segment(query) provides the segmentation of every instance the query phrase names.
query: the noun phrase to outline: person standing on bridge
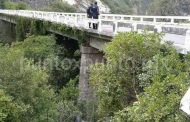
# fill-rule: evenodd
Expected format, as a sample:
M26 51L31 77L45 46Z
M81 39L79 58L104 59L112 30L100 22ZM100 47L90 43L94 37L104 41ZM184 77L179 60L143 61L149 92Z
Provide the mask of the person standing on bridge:
M95 2L92 8L92 15L93 19L98 19L99 15L99 8L97 4L97 2ZM93 29L98 29L98 23L93 23Z
M93 4L92 4L88 7L87 12L87 16L89 19L93 19L92 18L93 13L92 12ZM91 22L89 22L89 28L91 28Z

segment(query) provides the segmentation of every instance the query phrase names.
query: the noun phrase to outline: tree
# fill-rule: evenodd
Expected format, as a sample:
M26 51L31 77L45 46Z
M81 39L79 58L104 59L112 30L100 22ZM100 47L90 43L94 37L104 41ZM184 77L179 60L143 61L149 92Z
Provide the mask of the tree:
M14 121L18 121L17 118L19 114L25 112L25 109L20 106L16 103L14 102L11 96L6 95L3 89L0 89L0 121L13 121L14 118Z
M99 63L91 66L90 71L90 83L94 90L96 96L98 119L100 121L107 121L109 120L114 122L127 121L189 121L188 117L185 117L183 113L179 111L179 105L181 98L186 90L188 82L189 76L188 74L189 70L189 54L185 58L179 55L175 49L170 43L160 43L161 39L161 34L146 34L148 33L139 34L135 32L131 32L129 33L121 33L116 36L109 44L107 44L104 51L106 60L106 64Z
M91 85L95 88L95 92L97 96L98 108L98 112L101 117L108 117L113 116L116 111L121 110L132 103L137 100L137 95L142 92L142 88L140 86L140 81L137 76L142 73L142 68L145 62L149 60L162 49L163 51L167 50L160 42L161 39L159 34L150 34L142 33L144 34L139 34L135 32L128 33L121 33L116 36L109 44L107 44L104 51L107 64L96 64L91 67L90 76Z
M73 80L71 80L61 89L58 97L59 103L57 104L58 116L58 121L63 122L71 122L75 121L75 119L78 115L82 114L81 113L78 107L77 103L78 93L78 89L76 85L76 82L78 78L77 78Z
M146 65L144 67L144 73L140 75L140 79L142 79L142 85L146 86L143 93L138 96L137 102L134 103L133 106L129 107L128 110L129 121L157 121L155 122L161 121L166 122L171 121L175 121L182 122L189 121L189 118L184 115L179 109L179 107L180 101L184 93L187 89L189 76L187 71L185 70L186 64L182 62L179 56L176 52L172 52L172 53L166 56L162 54L158 54L154 56L152 60L148 61Z
M22 42L17 42L13 44L13 47L22 49L24 54L24 57L29 59L33 59L35 62L42 61L43 61L48 58L52 57L56 57L59 51L60 47L56 45L55 37L53 36L36 36L32 35L27 38Z
M19 111L20 111L16 117L14 116L6 116L5 121L52 121L55 119L56 113L56 105L55 107L56 101L54 91L49 87L48 82L49 76L48 78L48 73L47 69L40 68L42 67L40 66L35 64L30 60L25 57L23 49L12 45L11 47L7 46L1 46L0 49L0 84L4 89L5 92L10 96L17 106L15 111ZM12 114L16 114L16 112L15 113Z

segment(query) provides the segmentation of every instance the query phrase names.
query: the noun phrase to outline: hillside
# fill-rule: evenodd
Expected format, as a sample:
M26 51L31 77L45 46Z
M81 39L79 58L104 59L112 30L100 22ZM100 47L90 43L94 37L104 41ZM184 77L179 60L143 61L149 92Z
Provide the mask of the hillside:
M190 15L190 1L188 0L97 0L98 3L102 12L103 13L107 13L122 14L126 14L145 15L162 15L164 16L169 15L173 16L174 15L179 16L183 16ZM77 11L82 11L84 12L87 7L93 0L64 0L66 1L71 5L76 5L77 7Z
M190 1L188 0L137 0L96 0L97 1L100 8L101 13L125 14L146 15L164 15L162 16L168 15L185 16L190 15ZM12 9L31 9L38 10L53 11L57 11L64 12L62 11L69 12L86 12L87 7L95 0L45 0L22 0L22 2L19 1L21 0L0 0L0 8L3 8L5 5L5 8ZM18 5L12 5L13 2ZM4 5L3 3L10 3Z
M93 0L62 0L69 3L70 5L75 6L76 6L77 10L77 12L86 12L86 10L91 3L93 3ZM106 4L100 0L96 0L97 4L98 3L101 13L110 13L110 7L108 7L108 4Z

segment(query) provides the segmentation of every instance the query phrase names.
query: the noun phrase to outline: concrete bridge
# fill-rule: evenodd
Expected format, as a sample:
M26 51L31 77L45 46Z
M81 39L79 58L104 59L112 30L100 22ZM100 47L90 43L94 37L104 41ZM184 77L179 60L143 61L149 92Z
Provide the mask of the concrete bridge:
M98 20L88 19L86 13L70 13L48 12L39 11L17 10L0 10L0 19L8 22L16 24L15 21L10 19L9 16L21 16L41 20L48 21L53 23L57 23L64 24L70 27L74 27L89 32L89 37L85 46L81 46L81 57L80 78L79 82L80 96L79 94L80 99L85 100L88 96L89 91L88 88L88 66L96 62L101 62L103 59L103 55L102 51L103 47L107 42L111 41L112 37L116 35L119 32L125 32L136 31L140 33L146 29L149 33L160 32L165 33L162 40L170 41L174 43L174 47L181 53L186 54L190 49L190 16L144 16L126 15L104 14L100 15ZM98 23L98 30L89 29L88 24L89 22ZM68 37L71 38L73 37Z

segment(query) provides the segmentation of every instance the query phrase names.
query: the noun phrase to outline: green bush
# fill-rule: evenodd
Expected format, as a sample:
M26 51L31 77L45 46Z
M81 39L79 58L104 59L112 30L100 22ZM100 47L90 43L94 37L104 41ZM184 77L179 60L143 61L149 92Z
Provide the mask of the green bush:
M30 36L27 38L22 42L18 42L14 43L14 45L13 46L17 48L23 49L24 56L29 59L33 59L35 62L38 61L44 61L44 60L53 56L54 58L57 55L59 48L56 44L55 37L51 36L36 36L32 35L34 36Z
M152 60L148 61L146 65L143 68L144 73L143 73L138 77L142 79L143 83L146 87L144 88L144 92L138 95L137 102L135 102L132 106L128 108L128 112L129 120L133 121L137 121L141 122L142 121L171 122L175 121L180 122L185 122L189 121L189 118L183 115L183 114L179 109L180 105L180 101L182 97L187 89L189 77L188 73L185 69L184 71L185 64L186 63L182 62L179 56L176 52L172 52L172 53L168 55L158 54L154 56Z
M104 52L107 60L107 64L96 64L91 67L90 76L91 84L95 87L97 96L99 101L98 102L98 112L101 116L106 117L112 116L115 112L125 107L131 103L136 100L136 96L141 90L139 85L140 81L139 82L138 76L142 71L142 67L144 63L150 59L161 50L162 46L160 43L161 38L159 34L139 34L135 32L131 32L129 33L121 33L114 37L112 41L106 45Z
M4 4L5 9L9 9L22 10L30 9L30 7L28 6L29 5L24 2L12 2L6 1Z
M96 64L91 66L90 71L90 79L91 85L95 90L97 106L98 119L101 121L106 120L110 120L114 122L127 121L174 121L187 120L183 114L179 110L179 106L180 100L187 88L188 80L188 72L184 70L187 66L173 47L168 43L161 44L160 42L162 38L160 34L149 34L145 33L141 34L134 32L128 33L120 33L109 43L105 47L104 54L105 52L105 58L107 59L106 64Z
M54 94L53 90L49 88L48 84L47 86L48 80L48 74L47 70L42 69L41 67L36 65L30 60L24 57L24 53L22 49L8 46L0 46L0 84L6 93L11 97L12 101L9 101L13 104L16 104L16 107L11 109L11 112L14 112L9 115L5 116L4 120L7 121L12 121L16 122L21 121L36 121L34 120L44 121L48 119L50 120L54 118L55 116L54 117L55 112L53 112L55 107ZM9 110L7 107L7 111ZM46 115L49 114L48 116Z

